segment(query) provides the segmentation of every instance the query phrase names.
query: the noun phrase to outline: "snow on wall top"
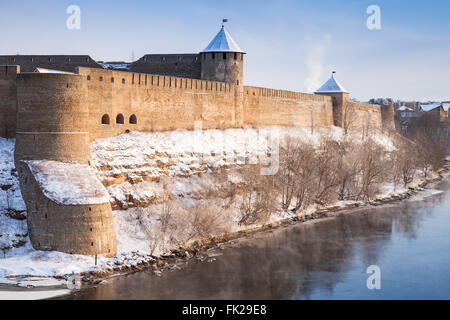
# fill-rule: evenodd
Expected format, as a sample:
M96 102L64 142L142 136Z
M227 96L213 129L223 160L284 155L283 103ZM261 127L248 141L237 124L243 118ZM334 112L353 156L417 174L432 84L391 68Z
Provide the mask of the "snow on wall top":
M69 72L58 70L48 69L37 67L34 72L37 73L43 73L60 74L74 74L76 73L70 72Z
M401 106L397 108L397 111L414 111L413 109L406 106Z
M348 93L348 91L334 78L334 74L332 74L331 78L316 91L315 93Z
M24 161L28 166L34 177L40 186L45 196L57 203L63 205L84 205L109 203L110 197L108 193L97 177L95 171L87 165L74 164L64 163L56 161L40 160L34 160L30 161Z
M441 103L432 103L428 104L421 104L420 107L422 110L427 112L432 110L441 106Z
M214 38L209 44L202 52L233 52L244 53L239 47L236 43L231 37L227 30L222 26L221 30L220 30Z

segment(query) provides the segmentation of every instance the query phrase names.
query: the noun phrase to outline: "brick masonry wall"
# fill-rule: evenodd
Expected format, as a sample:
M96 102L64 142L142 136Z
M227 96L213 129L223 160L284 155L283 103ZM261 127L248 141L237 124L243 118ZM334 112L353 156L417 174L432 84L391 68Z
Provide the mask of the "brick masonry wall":
M244 103L244 121L246 125L265 126L271 125L290 126L315 126L320 127L333 125L332 101L331 97L297 92L256 87L245 86L243 91Z
M88 120L89 114L86 102L87 88L84 80L80 75L62 74L20 73L18 77L17 87L18 93L18 101L16 142L15 155L16 160L38 160L42 159L69 162L87 163L90 159L89 146L89 133Z
M350 121L350 128L357 128L366 127L382 129L382 123L381 110L379 105L368 104L348 101L350 113L352 111L355 115L352 121Z
M203 129L224 129L238 126L243 121L237 121L236 115L242 115L242 111L236 110L235 98L236 86L225 83L156 75L94 69L90 68L79 68L80 75L87 81L87 104L89 111L87 119L91 140L124 133L128 130L133 131L163 131L181 129L193 130L195 121L202 121ZM109 119L109 124L102 124L102 119L105 114ZM116 122L118 115L122 115L124 119L123 124ZM130 123L130 119L134 115L138 123L134 124Z
M10 138L15 136L17 119L16 117L17 113L17 74L20 73L20 66L0 66L0 137L6 137Z

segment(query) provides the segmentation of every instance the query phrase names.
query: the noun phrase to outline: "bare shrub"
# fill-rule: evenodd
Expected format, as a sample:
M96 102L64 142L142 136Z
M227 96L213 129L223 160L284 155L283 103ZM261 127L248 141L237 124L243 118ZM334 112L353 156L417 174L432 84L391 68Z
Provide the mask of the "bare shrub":
M161 230L156 230L151 228L151 218L154 213L150 208L146 207L135 207L136 218L138 221L140 227L145 236L148 241L148 246L150 254L153 254L160 243L161 237Z
M228 223L223 211L220 207L215 206L210 203L203 203L196 205L193 209L189 210L192 216L191 219L191 228L190 238L199 237L203 239L218 235L228 231Z
M346 135L347 135L350 128L354 126L356 121L357 121L357 116L356 111L353 104L348 102L344 102L342 108L342 122L345 136Z
M338 142L330 138L325 138L316 151L313 163L313 169L311 177L313 180L314 201L319 204L325 205L337 199L337 188L340 184L339 177L340 160L341 148Z
M169 191L165 191L161 197L160 204L161 207L159 211L158 219L160 223L162 233L166 232L169 225L171 223L172 217L174 213L175 205L173 199L172 200L172 195Z
M386 154L386 151L372 139L368 138L359 146L360 150L360 176L361 192L360 194L362 199L368 200L374 196L379 191L379 187L378 183L383 181L383 177L385 173L384 155Z
M394 175L399 175L404 187L408 187L406 186L413 181L416 172L417 166L417 159L416 157L417 153L415 148L418 146L413 143L409 139L403 138L398 138L395 142L396 149L393 153L392 158L395 163L394 170L395 170Z
M249 225L259 223L266 224L272 214L276 208L276 202L275 197L273 177L260 175L260 169L259 165L254 167L249 167L242 172L243 182L240 190L241 192L241 202L239 207L240 215L239 225Z
M361 160L359 155L357 146L353 143L348 141L344 141L341 145L341 149L338 172L339 185L338 188L338 200L357 200L360 192L358 184L359 180L359 169L361 166Z
M425 178L427 178L430 172L430 171L438 169L443 166L443 160L446 154L446 145L445 140L440 137L433 139L433 136L425 130L417 130L413 136L413 141L416 146L416 154L417 166L421 171Z
M312 189L312 180L310 175L313 170L315 152L313 147L306 143L288 138L280 150L280 154L279 169L275 178L277 190L281 193L281 208L286 211L293 206L292 211L295 213L300 209L307 206L310 201L310 196Z

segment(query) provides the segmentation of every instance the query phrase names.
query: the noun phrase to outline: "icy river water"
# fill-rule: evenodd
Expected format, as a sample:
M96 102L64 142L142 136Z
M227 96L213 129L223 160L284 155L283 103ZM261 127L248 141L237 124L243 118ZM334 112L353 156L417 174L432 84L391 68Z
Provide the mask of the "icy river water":
M443 192L428 190L395 205L367 208L339 214L335 217L286 227L256 234L208 252L210 258L203 261L191 261L179 270L164 271L160 277L145 271L108 280L106 284L83 289L59 298L66 299L450 299L450 193L448 179L432 187ZM377 279L381 289L368 289L367 280L373 273L367 274L367 268L374 265L379 267L380 275Z

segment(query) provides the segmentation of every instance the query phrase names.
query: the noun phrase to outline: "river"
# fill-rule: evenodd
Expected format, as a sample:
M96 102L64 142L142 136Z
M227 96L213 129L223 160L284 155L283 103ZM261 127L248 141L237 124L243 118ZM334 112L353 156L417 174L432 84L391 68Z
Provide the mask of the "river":
M104 284L80 290L59 298L66 299L450 299L450 191L447 179L431 186L444 192L423 191L409 200L386 206L363 208L356 211L339 213L336 217L313 221L255 234L207 252L208 258L203 261L191 260L179 270L164 271L160 277L145 271L110 279ZM367 268L372 265L378 265L380 272L379 282L381 289L368 289L367 282L368 277Z

